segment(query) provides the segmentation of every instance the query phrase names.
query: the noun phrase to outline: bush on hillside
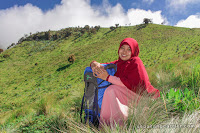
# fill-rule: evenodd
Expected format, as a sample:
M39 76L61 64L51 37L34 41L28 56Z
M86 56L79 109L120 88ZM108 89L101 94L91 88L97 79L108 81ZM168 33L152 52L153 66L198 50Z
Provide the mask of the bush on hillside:
M87 31L91 30L90 29L90 26L89 25L85 25L84 29Z
M147 18L144 18L143 21L143 23L148 24L148 23L152 23L152 20Z
M111 31L115 30L115 28L116 27L112 26L110 28Z
M8 54L4 54L3 57L6 58L10 57L10 55Z
M46 32L45 33L45 39L47 40L51 40L52 34L51 36L51 31L50 30Z
M101 26L97 26L93 27L95 28L97 32L99 31L100 27Z
M9 49L14 46L18 44L13 43L8 47L6 48Z
M92 28L90 32L94 34L96 34L96 32L97 32L95 28Z
M75 60L75 55L71 54L73 55L71 55L68 57L68 61L73 64Z
M0 49L0 55L3 51L3 49Z
M115 24L116 28L120 27L119 26L119 24Z

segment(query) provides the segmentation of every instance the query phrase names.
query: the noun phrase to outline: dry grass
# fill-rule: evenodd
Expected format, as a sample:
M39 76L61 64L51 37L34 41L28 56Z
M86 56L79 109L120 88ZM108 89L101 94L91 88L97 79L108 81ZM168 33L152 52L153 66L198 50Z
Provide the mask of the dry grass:
M171 133L180 132L189 132L194 133L199 131L200 125L200 112L196 111L191 114L185 113L183 117L179 117L179 116L174 117L169 111L170 111L170 107L168 107L168 112L166 109L165 104L162 99L163 98L158 98L157 100L153 100L147 96L144 96L140 98L139 102L135 102L131 104L129 108L130 110L129 116L127 121L124 122L124 125L119 125L115 123L109 126L104 124L98 129L94 127L89 126L88 124L84 124L77 122L73 121L73 119L67 118L66 122L69 128L64 130L64 132L82 132L86 133L101 132L111 133L115 132L124 133L124 132L128 133L132 133L136 132L139 133L148 132L152 133L163 132Z
M200 113L199 111L197 111L190 114L185 113L185 114L182 119L178 117L166 118L163 119L163 116L161 116L157 115L162 113L156 112L154 112L158 114L152 117L157 118L157 124L152 124L144 125L148 123L148 121L149 115L147 115L148 113L145 114L145 117L141 117L143 113L144 112L136 113L140 115L136 118L130 117L131 123L125 122L123 126L119 126L119 125L115 123L113 126L109 126L105 125L98 129L94 127L92 127L88 125L73 121L73 119L69 118L66 120L68 129L67 127L67 129L60 128L63 130L57 130L57 132L73 132L80 133L78 132L85 133L111 133L115 132L122 133L145 133L143 132L156 133L161 132L174 133L178 132L185 133L196 133L199 131L200 125L199 119ZM135 122L136 123L138 123L142 124L137 126L136 126ZM139 117L143 119L142 120L138 119ZM153 109L150 109L150 113L151 111ZM144 122L145 123L140 123L142 122ZM145 120L146 118L146 122Z

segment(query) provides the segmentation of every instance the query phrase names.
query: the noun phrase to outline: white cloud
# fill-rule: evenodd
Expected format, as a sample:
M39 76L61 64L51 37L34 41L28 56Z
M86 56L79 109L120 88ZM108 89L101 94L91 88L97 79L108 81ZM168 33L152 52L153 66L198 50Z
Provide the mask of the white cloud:
M147 11L139 9L129 9L127 15L129 19L129 23L130 22L135 25L137 24L141 24L142 21L143 23L143 19L146 18L152 19L153 23L158 24L160 24L165 21L167 25L167 23L168 23L166 18L165 18L161 15L161 11L159 11L153 12L149 10Z
M198 4L200 1L200 0L166 0L167 6L174 11L180 11L178 12L183 11L184 11L188 5L194 4Z
M200 26L200 14L196 14L198 15L193 15L189 16L186 20L181 20L174 26L181 27L196 28L199 28Z
M149 5L153 3L155 1L153 0L141 0L144 2L149 4Z
M4 49L9 45L14 42L17 42L20 37L24 36L25 33L35 32L37 31L39 26L42 22L43 14L41 10L40 9L29 4L28 4L23 7L21 5L20 7L16 6L13 7L5 10L0 10L0 33L0 47L4 48Z
M57 5L51 10L44 12L39 8L30 4L26 4L25 6L15 6L11 8L4 10L0 10L0 40L0 47L6 49L11 43L16 42L25 34L29 34L30 32L34 33L38 31L57 30L68 27L76 26L80 26L82 27L86 25L94 26L97 25L104 27L114 26L116 24L125 25L130 23L133 25L140 24L143 22L143 18L152 18L154 23L159 24L167 20L161 15L161 11L152 12L139 9L130 9L126 13L120 3L112 7L109 3L108 0L104 0L102 5L98 7L92 7L90 4L90 0L61 0L61 4Z
M169 5L176 6L181 6L189 4L193 4L199 2L199 0L166 0L171 4Z

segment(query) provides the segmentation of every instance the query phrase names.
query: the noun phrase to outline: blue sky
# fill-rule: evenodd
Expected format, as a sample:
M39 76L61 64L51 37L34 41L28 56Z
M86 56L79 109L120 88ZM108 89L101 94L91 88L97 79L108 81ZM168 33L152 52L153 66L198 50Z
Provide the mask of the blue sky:
M54 8L55 4L60 4L61 0L0 0L1 1L0 8L0 9L4 9L12 7L15 5L22 6L27 5L25 4L30 3L40 8L44 11L49 10Z
M123 26L124 25L136 25L142 23L143 18L151 18L155 24L161 24L163 21L165 25L192 28L200 28L200 0L0 0L0 48L3 47L4 49L12 43L18 41L20 37L25 36L23 35L40 31L53 30L58 30L62 28L70 27L75 26L80 26L82 27L87 24L91 26L99 25L103 27L108 27L114 25L118 23Z
M155 11L161 10L162 11L162 15L166 17L167 18L169 22L168 24L171 25L175 25L178 21L187 19L190 15L195 15L200 13L200 0L179 0L175 0L180 2L175 5L170 7L168 4L170 3L170 0L108 0L110 1L108 1L110 5L114 6L118 3L120 3L126 12L127 11L132 8ZM33 5L38 7L44 11L44 12L50 10L54 8L56 4L61 4L61 0L0 0L1 2L0 6L0 10L2 10L15 6L15 5L22 6L27 5L25 4L30 3ZM90 0L91 7L92 6L97 6L102 4L103 0ZM179 8L176 10L174 9ZM182 1L182 5L181 2L181 1Z

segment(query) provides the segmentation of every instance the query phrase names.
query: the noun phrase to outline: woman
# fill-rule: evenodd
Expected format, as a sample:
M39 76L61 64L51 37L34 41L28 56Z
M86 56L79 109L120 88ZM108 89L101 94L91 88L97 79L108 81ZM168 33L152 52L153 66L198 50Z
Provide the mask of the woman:
M118 60L111 62L109 62L117 65L117 71L114 76L110 76L104 68L104 67L100 65L101 64L95 61L92 61L90 65L93 71L93 75L98 78L105 80L113 84L106 89L103 99L100 116L100 122L104 122L108 124L111 124L115 122L119 123L120 125L124 123L122 122L127 119L128 115L128 106L127 106L130 100L132 100L137 96L142 94L145 93L151 94L152 98L156 98L160 97L160 93L159 90L155 89L151 84L149 81L148 75L142 62L140 58L138 57L139 53L139 47L137 41L132 38L125 38L120 44L118 52L119 58ZM105 63L108 64L110 63Z

